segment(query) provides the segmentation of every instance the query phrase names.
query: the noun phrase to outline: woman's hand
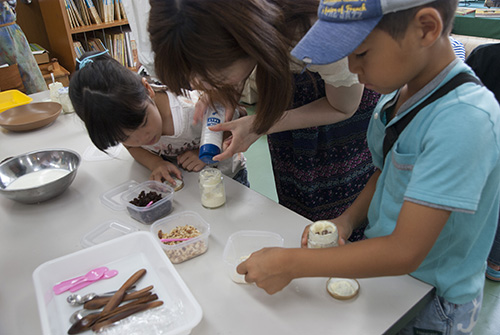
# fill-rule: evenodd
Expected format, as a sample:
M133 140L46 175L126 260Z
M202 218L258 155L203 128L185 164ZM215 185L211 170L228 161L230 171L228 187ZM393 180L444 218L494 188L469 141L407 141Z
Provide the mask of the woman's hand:
M153 169L149 179L154 180L161 182L166 181L174 186L175 182L171 175L175 175L178 179L182 179L182 174L180 170L172 163L167 161L163 161L163 162Z
M225 140L223 144L223 152L213 158L213 160L220 161L230 158L235 154L241 152L245 152L260 136L252 131L254 115L246 116L233 121L227 122L214 126L210 127L211 130L216 131L229 131L232 135Z
M188 171L192 171L197 172L201 171L205 166L205 163L200 160L199 157L199 150L190 150L192 151L187 151L177 156L177 162L179 166Z
M201 93L200 97L195 105L195 110L193 118L193 124L197 124L197 123L202 121L203 120L203 116L206 110L210 105L210 99L208 95L209 94ZM225 120L228 121L232 120L234 115L234 109L229 105L222 103L223 106L224 104L225 112Z

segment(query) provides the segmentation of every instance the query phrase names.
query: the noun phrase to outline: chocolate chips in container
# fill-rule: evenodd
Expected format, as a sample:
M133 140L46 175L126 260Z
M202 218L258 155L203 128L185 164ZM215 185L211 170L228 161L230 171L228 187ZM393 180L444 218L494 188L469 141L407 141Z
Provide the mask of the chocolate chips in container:
M146 181L129 190L122 195L122 200L127 203L126 207L131 217L140 222L146 224L151 224L157 220L171 213L174 189L168 185L155 181Z

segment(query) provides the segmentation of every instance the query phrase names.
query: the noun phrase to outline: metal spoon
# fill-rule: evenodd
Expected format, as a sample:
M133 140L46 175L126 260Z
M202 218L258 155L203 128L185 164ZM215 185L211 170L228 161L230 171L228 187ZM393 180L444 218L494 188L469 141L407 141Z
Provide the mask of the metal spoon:
M96 297L103 297L112 296L116 291L117 290L113 291L112 291L100 294L94 293L89 293L82 296L83 295L77 294L75 293L68 296L66 300L69 304L73 306L82 305ZM128 292L134 292L135 290L135 285L129 289Z
M84 317L91 314L99 314L100 312L101 311L97 312L92 310L83 309L81 309L76 311L70 316L69 320L71 324L73 324L78 321L82 319Z
M97 294L95 293L89 293L82 296L78 294L72 294L67 297L67 299L66 299L69 304L73 306L85 304L84 303L91 300L97 296Z

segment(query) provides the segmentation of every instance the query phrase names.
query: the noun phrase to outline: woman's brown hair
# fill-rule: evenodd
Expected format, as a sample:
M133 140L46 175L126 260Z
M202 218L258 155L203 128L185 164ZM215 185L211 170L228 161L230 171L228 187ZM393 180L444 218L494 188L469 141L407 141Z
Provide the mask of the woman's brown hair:
M235 61L251 57L257 62L256 73L256 80L259 99L257 107L254 129L257 133L264 133L282 116L284 111L289 107L293 91L292 76L290 70L290 51L292 47L308 29L317 13L319 0L150 0L151 7L149 23L149 30L152 48L155 53L155 71L160 80L176 93L181 94L183 89L192 88L194 75L216 89L209 94L213 98L223 100L237 106L239 93L236 88L225 85L217 75L218 71L228 67Z

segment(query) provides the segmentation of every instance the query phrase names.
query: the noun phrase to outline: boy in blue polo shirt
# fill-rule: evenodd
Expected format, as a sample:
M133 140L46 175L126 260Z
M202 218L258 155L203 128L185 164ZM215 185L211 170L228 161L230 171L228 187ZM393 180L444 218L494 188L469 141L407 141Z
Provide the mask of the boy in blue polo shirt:
M350 208L334 220L342 239L339 247L320 249L306 249L308 228L304 231L301 249L262 249L238 266L237 271L271 294L283 289L292 279L302 277L336 277L359 278L408 274L436 287L434 299L402 330L402 334L470 334L476 322L481 305L486 261L495 233L499 210L500 158L500 108L492 93L478 83L467 82L443 91L457 74L466 73L476 80L470 68L456 58L448 38L458 0L369 0L361 1L323 0L318 11L319 19L291 53L299 59L314 64L326 64L348 56L350 69L366 87L384 94L373 114L367 134L368 142L377 171ZM418 106L420 110L394 140L384 143L386 129L407 119ZM369 224L365 232L368 239L349 244L343 243L355 228L367 220ZM437 92L442 92L435 100L427 100Z

